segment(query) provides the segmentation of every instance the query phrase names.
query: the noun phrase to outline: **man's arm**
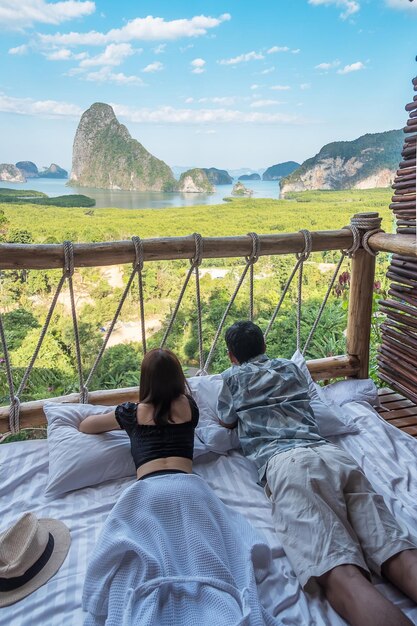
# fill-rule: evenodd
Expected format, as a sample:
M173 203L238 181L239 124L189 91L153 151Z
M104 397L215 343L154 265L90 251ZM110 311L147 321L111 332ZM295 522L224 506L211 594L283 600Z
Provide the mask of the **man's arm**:
M226 428L231 429L236 427L238 422L238 415L234 407L233 400L230 390L225 380L223 380L223 384L219 396L217 406L217 415L220 425Z

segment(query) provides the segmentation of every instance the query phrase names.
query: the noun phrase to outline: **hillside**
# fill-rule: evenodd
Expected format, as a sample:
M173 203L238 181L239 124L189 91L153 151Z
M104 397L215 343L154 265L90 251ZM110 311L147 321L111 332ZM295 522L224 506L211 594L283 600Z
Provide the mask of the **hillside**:
M393 130L381 133L366 134L353 141L334 142L324 146L317 155L307 160L295 171L281 180L280 185L282 194L292 191L301 191L319 189L330 189L334 190L351 189L363 189L390 186L401 158L401 152L404 138L402 130Z
M95 187L93 188L149 191L172 191L177 184L168 165L151 154L136 140L132 138L126 127L119 123L111 106L103 103L94 103L82 116L75 136L73 150L72 170L69 185Z

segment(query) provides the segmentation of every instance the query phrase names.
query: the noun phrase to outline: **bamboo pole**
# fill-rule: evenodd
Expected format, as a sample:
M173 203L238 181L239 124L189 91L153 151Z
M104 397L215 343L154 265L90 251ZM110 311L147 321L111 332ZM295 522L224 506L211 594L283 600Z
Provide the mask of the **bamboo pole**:
M62 268L64 263L63 245L59 244L29 245L25 244L0 244L0 269L43 269ZM135 260L135 250L132 241L117 241L111 242L74 244L74 267L93 267L130 263ZM143 240L143 255L144 261L183 259L191 259L195 253L195 238L191 235L184 237L161 238ZM203 258L243 257L252 254L252 239L246 235L236 237L215 237L203 239ZM275 255L302 252L306 241L301 233L281 233L270 235L259 235L260 243L260 255ZM352 235L349 230L343 229L334 231L320 231L312 232L312 251L338 250L352 246Z
M311 373L312 377L315 381L326 379L353 376L359 371L359 361L354 357L343 355L307 361L307 366ZM66 404L79 402L79 393L73 393L68 395L42 400L20 403L20 428L26 428L45 424L46 421L42 406L47 402L61 403ZM114 406L127 401L138 402L139 396L138 387L93 391L89 393L89 403L108 406ZM9 406L2 406L0 410L0 433L8 431Z
M369 365L369 350L371 326L372 303L375 272L375 256L370 255L365 249L360 249L352 257L350 285L347 333L347 354L358 358L360 365L356 378L367 378ZM375 217L379 216L376 212ZM362 234L366 231L361 230Z
M417 256L417 241L415 236L411 235L407 235L383 233L383 232L374 234L370 237L368 242L373 251L389 252L416 258Z

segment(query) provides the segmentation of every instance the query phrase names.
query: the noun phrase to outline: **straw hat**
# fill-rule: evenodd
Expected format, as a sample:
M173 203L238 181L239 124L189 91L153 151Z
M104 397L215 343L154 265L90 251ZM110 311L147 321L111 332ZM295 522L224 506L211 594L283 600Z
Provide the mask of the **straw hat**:
M14 603L30 594L47 582L57 571L64 561L69 549L71 539L69 530L62 521L50 519L39 519L32 513L25 513L14 525L0 534L0 608Z

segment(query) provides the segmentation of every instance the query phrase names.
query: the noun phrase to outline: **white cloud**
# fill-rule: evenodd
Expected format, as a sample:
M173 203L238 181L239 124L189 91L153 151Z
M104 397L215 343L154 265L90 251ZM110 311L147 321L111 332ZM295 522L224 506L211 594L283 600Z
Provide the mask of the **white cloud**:
M25 55L29 50L29 46L26 44L25 44L9 49L9 54L14 55Z
M360 5L358 1L352 0L308 0L309 4L316 5L323 5L327 6L332 5L342 8L342 12L339 16L343 19L346 19L360 10Z
M250 106L252 108L258 108L265 107L282 104L283 103L277 100L267 99L259 99L261 100L256 100L251 103Z
M193 69L192 68L192 73L199 74L200 74L206 71L205 70L204 66L206 65L206 61L204 59L200 58L196 58L190 63Z
M348 65L347 65L343 68L338 70L337 74L346 74L357 71L365 69L365 65L361 62L359 61L352 64Z
M292 49L291 52L293 54L299 54L301 51L301 49L299 48L295 49Z
M89 55L86 53L82 53L74 54L71 50L64 48L56 49L44 54L45 58L50 61L55 61L82 60L86 59Z
M406 2L403 0L385 0L385 4L389 7L394 9L410 11L417 11L417 5L415 1L413 2Z
M316 69L324 71L327 71L334 68L338 67L340 65L340 61L338 60L334 60L336 61L328 62L324 62L319 64L315 66L315 70Z
M264 75L271 73L275 70L275 67L273 66L270 67L265 69L260 72L263 76Z
M209 129L205 130L200 129L196 130L195 134L201 134L212 135L217 133L218 132L213 129Z
M223 59L218 62L222 65L233 65L254 60L260 60L264 59L264 55L260 53L254 51L250 51L252 52L242 54L232 58L227 59Z
M287 52L291 50L286 46L282 47L276 46L274 46L267 50L267 54L271 54L279 52Z
M159 54L164 53L166 48L166 44L159 44L159 45L152 49L155 54Z
M98 66L118 66L128 57L142 50L134 50L130 44L123 43L121 44L110 44L105 48L104 52L93 57L82 60L79 66L83 68Z
M311 83L304 83L300 84L300 89L304 91L305 90L307 90L311 88Z
M271 90L282 91L286 91L290 90L290 86L286 85L274 85L270 87Z
M85 75L83 79L90 82L105 83L113 83L121 85L129 85L131 84L142 85L144 84L141 78L137 76L132 75L128 76L122 73L113 73L109 67L105 66L96 72L92 72Z
M3 28L16 29L20 29L31 27L36 23L51 24L56 25L66 21L92 14L95 10L95 3L91 1L86 1L66 0L58 2L48 2L44 0L26 0L18 2L15 0L2 0L0 4L0 23Z
M0 93L0 111L6 113L12 113L24 115L47 117L79 117L82 113L82 109L77 105L51 100L34 100L30 98L15 98L7 96L4 93Z
M222 97L205 97L199 98L197 102L200 103L207 103L207 102L220 105L229 106L235 103L237 99L236 97L232 96L224 96Z
M117 116L134 123L141 123L192 124L224 123L267 124L305 124L309 121L294 115L289 115L277 113L267 113L255 111L249 112L245 112L238 110L220 108L216 109L176 109L170 106L160 107L156 109L135 109L125 105L111 104Z
M164 68L164 64L158 61L156 61L148 65L141 71L147 73L152 73L160 71Z
M260 87L260 85L256 84L252 84L250 87L251 90L258 90Z
M205 35L209 29L219 26L222 22L230 20L231 16L227 13L215 18L202 15L187 19L182 19L167 21L163 18L150 16L143 18L135 18L119 29L115 28L105 33L94 31L83 33L73 32L65 34L58 33L50 35L39 35L42 42L47 44L52 43L66 45L104 45L110 43L120 43L141 40L145 41L168 40L174 40L185 37L195 37Z

